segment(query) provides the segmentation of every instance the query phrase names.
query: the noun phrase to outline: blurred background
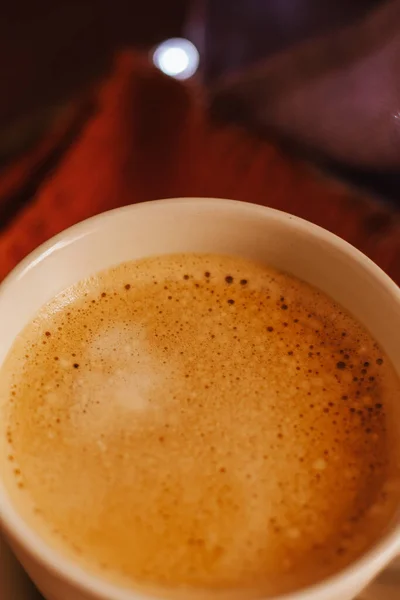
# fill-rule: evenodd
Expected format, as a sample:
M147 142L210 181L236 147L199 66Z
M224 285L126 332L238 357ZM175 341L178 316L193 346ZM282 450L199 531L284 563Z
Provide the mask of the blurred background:
M316 34L328 31L355 20L382 1L377 0L269 0L144 0L20 0L2 3L0 10L0 74L3 93L0 97L0 127L23 115L59 100L102 70L115 49L125 46L147 49L170 37L188 36L201 46L203 75L208 83L231 71L244 67Z
M148 52L167 39L181 37L191 39L201 55L196 80L210 89L225 76L249 68L259 61L278 54L316 36L326 35L356 22L371 10L385 3L381 0L253 0L142 0L17 0L2 3L0 10L0 78L2 92L0 96L0 167L5 165L40 136L60 107L82 88L105 72L115 51L123 47L133 47ZM361 184L389 200L396 201L399 186L397 174L393 169L381 170L348 168L345 162L340 165L331 165L339 175ZM229 118L234 121L237 116L233 113Z

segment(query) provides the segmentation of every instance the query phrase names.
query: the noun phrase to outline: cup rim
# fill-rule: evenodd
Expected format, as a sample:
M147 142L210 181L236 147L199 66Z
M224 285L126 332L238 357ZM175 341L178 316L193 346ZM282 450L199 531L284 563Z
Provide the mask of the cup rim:
M360 251L337 235L309 221L282 211L253 203L217 198L184 197L157 200L125 206L101 213L80 222L64 230L35 249L17 265L0 284L0 299L5 291L43 260L57 250L78 240L96 229L98 225L122 213L166 210L177 205L201 208L212 207L228 209L237 212L259 214L261 218L277 221L291 226L332 246L352 261L356 261L375 278L400 305L400 289L392 279L377 265ZM144 591L134 590L110 583L99 575L89 573L79 566L79 562L64 556L43 539L23 518L14 506L0 477L0 527L39 563L54 575L101 600L155 600L163 596L157 595L153 596ZM320 600L323 593L327 591L339 597L349 589L356 588L361 571L365 574L364 580L368 579L369 568L372 563L379 565L379 570L400 552L400 518L396 516L396 522L372 548L341 571L315 584L287 594L271 597L270 600ZM190 591L190 595L195 599L197 591ZM221 592L221 598L226 596Z

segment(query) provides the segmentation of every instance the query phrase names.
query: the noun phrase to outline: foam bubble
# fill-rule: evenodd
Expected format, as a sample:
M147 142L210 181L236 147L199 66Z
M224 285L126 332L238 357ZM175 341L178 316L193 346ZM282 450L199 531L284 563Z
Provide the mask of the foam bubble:
M45 307L17 341L4 368L7 372L0 395L11 399L7 432L9 481L23 486L21 509L51 543L113 579L127 583L202 588L208 591L236 589L247 598L283 593L318 580L342 568L371 545L389 521L400 496L399 476L388 456L390 397L400 392L400 384L383 352L354 320L323 294L287 275L240 259L216 256L182 255L122 264L72 287ZM29 516L28 502L40 513ZM342 541L344 526L349 540L345 548Z

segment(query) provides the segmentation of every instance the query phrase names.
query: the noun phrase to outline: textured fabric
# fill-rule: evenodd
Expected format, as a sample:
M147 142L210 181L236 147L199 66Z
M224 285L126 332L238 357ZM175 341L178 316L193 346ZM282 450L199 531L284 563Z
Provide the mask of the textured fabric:
M163 76L139 56L126 52L118 57L113 71L93 99L95 107L91 116L69 146L50 177L46 178L31 201L17 213L9 225L0 235L0 280L29 252L56 233L80 220L108 209L140 201L173 196L208 196L227 197L263 204L293 213L321 225L353 243L369 255L400 282L400 227L398 215L365 198L357 192L330 180L283 152L275 145L249 135L236 127L216 127L209 124L196 90Z
M69 145L50 177L44 181L32 199L0 234L0 280L29 252L53 235L78 221L108 209L140 201L173 196L219 196L254 202L293 213L329 229L359 247L400 283L400 225L399 216L353 190L334 182L283 152L276 146L233 127L216 127L209 124L195 90L162 76L139 57L130 53L123 53L117 59L114 70L93 98L94 112ZM20 187L26 184L23 175L30 176L31 169L21 170ZM18 186L18 178L12 178L13 192ZM0 174L0 191L5 189Z
M240 121L257 129L263 128L302 148L308 148L323 156L354 166L388 170L400 168L400 0L391 0L365 18L343 29L301 44L269 59L250 70L221 82L214 90L212 104L214 115L226 121Z

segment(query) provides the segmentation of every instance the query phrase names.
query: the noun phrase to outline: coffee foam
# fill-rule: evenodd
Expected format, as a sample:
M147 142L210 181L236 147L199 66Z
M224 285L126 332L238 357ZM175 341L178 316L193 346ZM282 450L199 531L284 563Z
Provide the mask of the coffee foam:
M233 589L249 598L286 592L316 581L342 568L371 546L392 517L400 496L400 479L396 464L392 464L388 424L392 399L400 396L400 384L387 358L360 325L326 296L295 278L234 257L179 255L123 264L72 287L47 305L17 340L2 371L0 398L7 400L8 486L25 517L54 545L102 575L129 586L139 584L205 590L210 594Z

